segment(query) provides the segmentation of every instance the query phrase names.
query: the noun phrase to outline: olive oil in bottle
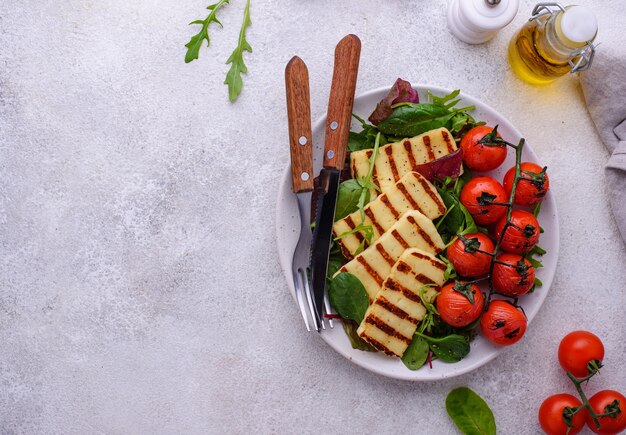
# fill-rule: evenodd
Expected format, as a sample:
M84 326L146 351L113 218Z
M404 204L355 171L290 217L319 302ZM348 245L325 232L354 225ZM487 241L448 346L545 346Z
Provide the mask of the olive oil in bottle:
M558 10L552 10L548 5L539 3L534 9L533 16L515 35L512 39L509 46L509 61L512 69L522 80L535 84L543 84L551 82L569 72L582 71L590 66L594 51L593 41L597 33L597 21L592 11L588 8L581 6L573 6L563 7L557 3L546 4L558 6Z

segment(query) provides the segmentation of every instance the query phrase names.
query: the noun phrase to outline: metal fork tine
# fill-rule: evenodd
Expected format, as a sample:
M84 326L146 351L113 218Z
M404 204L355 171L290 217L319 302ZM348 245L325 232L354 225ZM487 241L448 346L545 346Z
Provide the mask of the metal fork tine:
M328 296L327 292L324 297L324 301L325 309L326 314L331 314L331 309L328 297ZM333 329L334 327L332 318L329 318L328 321L330 328Z
M315 310L311 296L309 281L308 277L306 276L306 272L302 269L297 269L303 281L305 290L305 294L307 299L309 309L313 322L313 326L319 333L320 329L320 325L318 323Z
M297 270L294 274L294 282L296 298L303 318L307 329L307 331L311 331L309 322L308 317L307 308L305 304L303 292L304 290L301 279Z

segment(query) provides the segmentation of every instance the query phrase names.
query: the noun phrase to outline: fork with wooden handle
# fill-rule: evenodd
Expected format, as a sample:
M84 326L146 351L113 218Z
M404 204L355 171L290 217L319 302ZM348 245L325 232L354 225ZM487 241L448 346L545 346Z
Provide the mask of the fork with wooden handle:
M294 56L287 65L285 71L285 76L291 159L293 190L297 198L301 224L299 240L293 254L292 267L295 293L298 304L307 329L311 331L311 323L316 331L325 325L323 319L318 322L311 295L309 275L310 252L312 236L311 225L311 197L314 185L312 154L312 142L308 70L304 62L299 57Z

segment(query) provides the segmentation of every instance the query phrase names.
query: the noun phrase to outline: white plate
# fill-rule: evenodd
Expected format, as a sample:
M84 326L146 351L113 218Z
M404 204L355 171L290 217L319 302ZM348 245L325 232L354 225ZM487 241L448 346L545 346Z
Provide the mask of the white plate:
M389 357L380 352L366 352L353 349L342 327L336 325L334 329L323 330L321 336L331 347L351 361L373 372L398 379L422 381L442 379L464 374L481 366L496 357L505 348L493 345L480 335L471 342L471 351L467 357L456 363L446 363L439 360L434 360L432 369L427 365L414 372L405 367L399 358ZM523 307L530 323L539 310L552 283L556 268L559 245L559 231L556 204L552 194L548 193L544 200L538 219L545 231L541 236L539 243L548 253L541 258L544 267L537 270L537 276L544 284L534 292L519 299ZM291 268L293 252L298 240L300 224L296 198L292 191L290 168L289 166L281 177L277 205L277 240L280 262L290 291L295 298ZM472 113L476 120L485 121L489 126L499 125L498 132L511 143L517 143L522 136L514 126L495 110L478 100L465 94L460 94L462 99L458 106L476 105L476 109ZM354 113L366 119L380 100L386 96L390 88L380 88L358 96L354 103ZM313 129L314 159L314 173L321 171L321 158L323 153L325 117L316 122ZM487 174L501 181L505 172L516 162L514 153L510 148L505 162L497 169ZM428 90L439 96L450 94L449 90L431 86L416 85L421 101L426 101ZM532 161L541 164L527 141L523 153L523 161ZM359 125L353 122L353 130L360 130ZM298 309L294 303L294 310Z

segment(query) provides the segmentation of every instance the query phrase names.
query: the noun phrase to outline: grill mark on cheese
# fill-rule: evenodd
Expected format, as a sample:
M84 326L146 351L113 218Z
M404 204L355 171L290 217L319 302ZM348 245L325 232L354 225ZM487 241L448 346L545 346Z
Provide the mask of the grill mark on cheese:
M381 243L377 243L376 245L376 249L379 253L385 260L390 266L393 266L395 263L394 259L389 255Z
M365 333L364 334L360 336L364 339L374 347L382 351L386 354L392 356L397 356L396 354L386 347L386 346L375 339L369 336Z
M380 276L371 266L362 256L357 256L356 258L358 262L362 265L368 274L375 280L378 285L382 284L383 280Z
M413 209L417 210L423 214L425 214L423 210L419 205L409 193L405 185L401 183L397 185L397 186L400 191L410 204Z
M387 156L389 164L394 180L394 181L398 181L399 177L398 171L396 165L393 155L393 151L392 147L385 147L385 152Z
M429 159L429 161L435 160L436 158L434 154L430 140L430 137L426 134L422 139L428 155Z
M353 230L357 227L350 215L348 215L345 219L346 224L348 225L351 230ZM364 239L364 235L360 233L362 232L357 232L353 235L357 238L360 244Z
M444 142L445 141L448 152L451 153L455 151L455 149L448 134L445 130L443 130L441 131Z
M408 313L395 305L391 302L385 298L381 296L379 296L376 301L374 305L378 305L387 311L390 312L400 319L406 320L416 324L420 321L414 318Z
M407 216L407 220L412 224L425 242L432 248L434 252L439 253L441 250L435 244L426 232L422 229L414 218L413 216Z
M437 284L431 278L423 274L416 274L415 277L419 282L425 284L423 285L430 284Z
M415 168L417 166L414 155L413 155L411 143L409 140L407 140L403 142L403 144L408 156L410 165L411 168Z
M356 164L356 160L353 160L352 163L352 174L353 178L355 178L357 174Z
M411 253L411 255L419 259L426 260L430 262L432 266L440 270L445 271L446 267L442 262L434 260L434 259L429 256L428 256L415 251Z
M423 189L433 201L436 205L441 215L445 213L446 209L444 204L442 202L430 187L426 180L421 176L416 176L416 178Z
M406 337L398 332L396 329L387 324L381 319L374 315L369 314L365 320L366 323L374 326L389 336L397 339L409 345L412 339Z
M391 233L394 238L399 242L404 249L408 249L409 247L408 243L404 240L397 230L393 230Z
M391 278L387 278L384 285L385 288L394 291L398 291L402 293L404 297L412 301L417 303L421 303L421 299L418 294L414 293L409 289L405 287L398 282Z
M399 212L394 208L389 199L387 195L385 194L380 196L381 201L391 212L394 216L396 220L398 220L400 216Z
M369 218L372 224L376 229L381 236L385 231L383 227L378 223L374 214L370 208L365 208L364 211L365 215Z

